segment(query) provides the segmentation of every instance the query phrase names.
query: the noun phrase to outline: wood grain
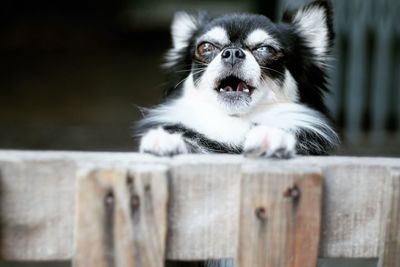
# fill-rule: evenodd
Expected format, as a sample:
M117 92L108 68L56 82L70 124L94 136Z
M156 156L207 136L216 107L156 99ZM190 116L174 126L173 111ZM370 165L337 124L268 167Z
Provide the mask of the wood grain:
M200 162L197 164L179 164L172 166L170 176L170 193L168 241L167 255L168 259L181 260L199 260L224 258L220 256L226 255L233 256L235 252L235 243L231 241L237 232L237 223L240 181L240 164L223 163L203 164Z
M382 224L381 240L380 255L378 265L380 267L400 267L400 170L396 170L391 172L391 176L387 181L385 191L385 195L383 205L383 212L384 214Z
M168 196L166 171L164 167L160 169L147 167L146 169L128 171L114 170L95 170L81 175L78 179L78 192L76 202L75 240L73 264L74 267L85 267L89 266L104 267L159 267L164 266L167 223L167 202Z
M75 170L75 162L59 159L55 160L47 159L39 161L34 159L6 161L0 161L0 250L1 258L7 260L69 260L72 256L72 229L74 212Z
M377 257L381 255L381 236L386 218L383 202L387 185L385 181L390 178L389 171L400 167L400 160L395 158L319 157L298 157L290 160L248 159L233 155L185 155L172 158L162 158L133 153L16 151L0 150L0 245L1 259L20 261L37 261L70 260L73 254L74 202L76 173L89 168L111 169L123 171L129 168L146 167L151 172L154 165L170 170L168 180L172 182L172 201L169 205L170 215L167 220L175 224L169 226L167 257L172 260L198 260L206 258L235 258L237 238L237 223L241 169L251 169L275 167L282 170L304 171L311 166L323 170L324 180L323 215L320 257L346 258ZM208 247L207 242L215 242ZM185 193L187 188L191 195ZM193 224L193 220L201 223Z
M317 263L321 218L322 177L318 172L286 171L274 169L267 169L263 171L250 171L243 174L241 186L239 226L239 237L237 253L236 266L241 267L271 267L276 266L299 267L315 267Z
M341 164L325 168L324 172L325 178L324 210L322 238L320 256L335 258L371 258L379 256L380 234L380 229L382 229L383 217L383 200L385 193L385 185L387 180L391 178L387 168L372 166Z

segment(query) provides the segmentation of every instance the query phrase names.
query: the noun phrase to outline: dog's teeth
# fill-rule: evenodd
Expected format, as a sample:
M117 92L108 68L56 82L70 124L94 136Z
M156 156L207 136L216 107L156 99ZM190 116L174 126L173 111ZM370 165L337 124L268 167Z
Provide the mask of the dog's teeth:
M249 93L250 91L250 90L246 88L247 89L242 90L246 93Z

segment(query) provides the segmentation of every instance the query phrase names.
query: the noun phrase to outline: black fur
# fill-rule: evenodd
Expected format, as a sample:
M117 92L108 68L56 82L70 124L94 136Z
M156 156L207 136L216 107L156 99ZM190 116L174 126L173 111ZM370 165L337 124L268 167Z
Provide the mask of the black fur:
M293 22L295 11L286 11L281 22L274 23L265 16L248 14L229 14L213 19L204 14L198 15L196 19L196 27L187 43L187 47L180 50L173 49L169 52L175 54L174 62L168 62L169 85L166 89L164 95L167 101L181 96L183 80L189 75L188 69L198 69L204 64L196 60L197 38L216 26L220 26L226 30L232 41L231 45L245 49L252 49L245 46L244 40L250 32L259 28L267 30L282 46L278 51L270 51L272 60L258 60L259 64L268 68L263 70L263 74L283 83L284 78L283 73L286 67L297 82L301 103L329 117L323 98L324 94L328 92L326 67L318 63L312 49L298 30L298 26ZM210 139L194 130L179 124L163 125L144 122L138 124L138 129L142 133L153 127L162 126L171 133L181 132L191 153L192 152L241 153L241 147L233 147ZM298 143L296 153L320 155L327 154L334 146L317 134L308 130L304 130L297 133ZM325 11L329 40L329 49L333 46L334 36L332 18L332 8L330 2L325 0L317 0L302 8L305 9L320 7ZM200 71L193 76L196 81L204 73Z

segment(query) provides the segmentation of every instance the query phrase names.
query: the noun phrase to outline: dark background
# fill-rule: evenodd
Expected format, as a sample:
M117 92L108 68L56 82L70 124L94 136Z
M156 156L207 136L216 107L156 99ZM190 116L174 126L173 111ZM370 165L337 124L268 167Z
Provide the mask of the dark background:
M45 1L3 0L0 7L0 148L24 149L87 150L130 151L135 149L131 128L135 120L141 116L137 106L150 106L159 102L163 88L164 74L160 67L163 54L170 45L169 24L174 12L178 10L207 10L214 15L232 11L262 13L274 19L279 17L283 7L291 4L299 6L301 1L259 1L211 1L189 0L183 1L119 0L115 1L95 0L85 1L71 0ZM341 131L344 142L337 154L400 156L400 136L399 132L400 112L400 67L398 16L398 0L383 1L335 0L334 4L336 13L335 27L339 37L334 52L337 59L332 62L332 95L328 97L328 103ZM382 45L380 27L386 28L391 39Z

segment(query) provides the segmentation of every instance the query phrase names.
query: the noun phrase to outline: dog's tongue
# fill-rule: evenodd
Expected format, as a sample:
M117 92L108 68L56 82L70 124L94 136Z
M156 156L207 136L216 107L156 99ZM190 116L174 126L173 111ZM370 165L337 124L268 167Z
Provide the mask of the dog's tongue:
M246 85L244 82L239 82L237 86L236 91L240 91L239 92L243 91L243 90Z
M236 88L235 89L230 86L227 86L223 89L228 92L232 91L236 91L240 92L244 90L246 88L247 88L245 83L243 82L239 82Z

